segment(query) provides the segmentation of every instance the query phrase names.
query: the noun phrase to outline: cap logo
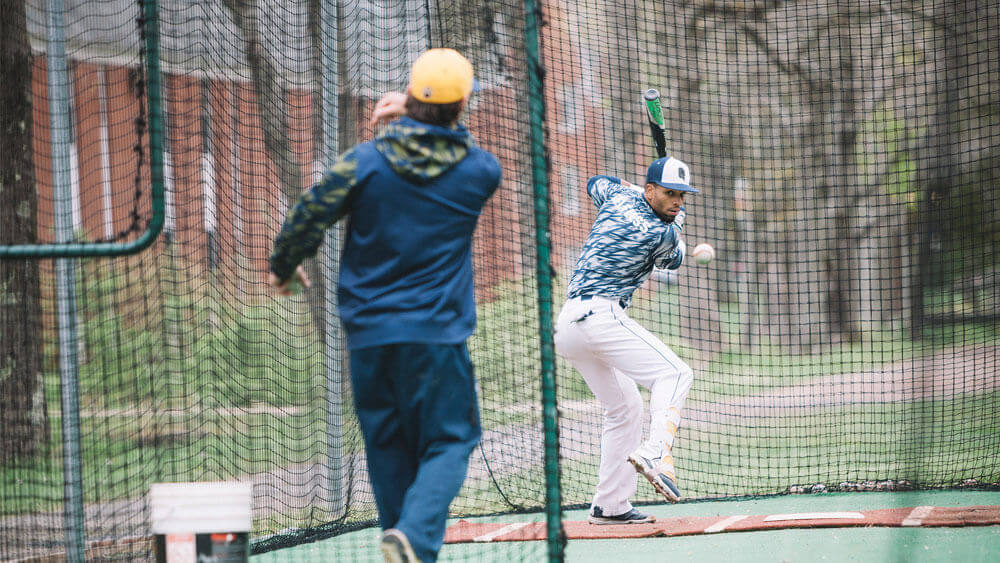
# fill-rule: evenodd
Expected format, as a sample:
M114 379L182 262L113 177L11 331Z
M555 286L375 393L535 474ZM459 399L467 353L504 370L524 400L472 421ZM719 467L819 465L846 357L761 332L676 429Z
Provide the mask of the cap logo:
M690 171L685 163L673 157L663 157L651 163L647 171L646 179L648 183L653 183L665 188L675 190L693 193L698 193L700 191L690 185Z
M428 98L430 98L433 94L433 90L429 87L425 87L422 91L423 97Z

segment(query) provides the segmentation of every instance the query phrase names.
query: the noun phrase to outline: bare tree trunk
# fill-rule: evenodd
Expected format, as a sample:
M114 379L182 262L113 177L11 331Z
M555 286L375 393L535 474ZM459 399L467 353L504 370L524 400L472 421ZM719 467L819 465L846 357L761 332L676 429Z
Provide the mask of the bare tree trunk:
M932 241L935 235L941 236L943 229L934 218L941 214L942 202L947 200L952 187L958 149L955 128L950 120L954 117L960 82L966 78L961 71L963 58L960 48L961 38L952 33L949 27L929 30L934 43L945 47L936 52L930 64L934 79L928 102L934 107L933 117L929 120L930 130L929 135L935 141L926 144L919 160L921 164L918 180L922 192L917 220L912 222L913 230L912 237L919 252L914 264L915 268L910 281L912 305L911 329L915 337L922 337L924 314L923 293L930 282L930 274L935 266L932 262ZM968 30L967 13L972 10L963 10L956 0L945 5L945 19L954 29Z
M723 174L716 173L713 150L719 148L713 140L716 135L727 135L717 124L707 122L704 110L703 71L699 63L703 58L708 22L713 7L699 6L675 27L681 31L678 45L674 47L676 64L673 70L678 85L676 110L671 110L673 127L668 132L668 137L675 141L670 154L688 163L692 171L692 184L702 192L693 196L686 206L690 217L685 225L685 238L691 247L702 240L718 246L719 223L715 217L725 217L725 202L731 200L722 194L732 187L724 185ZM727 261L720 256L720 260L707 269L688 262L683 272L684 297L688 313L681 316L681 328L684 339L700 350L717 351L722 347L718 291L718 277L714 275L716 266Z
M42 348L39 262L33 259L0 259L0 465L18 457L34 455L44 446L48 435L48 420L46 416L42 380ZM32 54L27 34L24 2L5 0L0 6L0 104L0 244L37 243L37 198L35 182L32 139Z
M789 92L789 97L805 107L809 120L793 128L796 140L784 146L775 163L779 168L802 168L796 180L782 184L765 213L772 214L766 232L771 235L773 252L769 257L765 310L762 318L772 343L797 351L805 351L818 346L829 346L839 340L832 311L841 309L844 285L839 282L840 272L830 272L847 264L838 261L831 248L843 234L844 220L835 204L843 198L844 183L851 181L854 170L849 164L838 160L852 141L849 128L853 126L853 116L845 116L841 111L842 106L852 106L853 92L845 92L852 84L839 84L832 76L850 72L850 62L841 61L841 50L834 50L838 57L824 66L801 59L781 46L765 40L755 23L742 28L772 64L795 81L798 92ZM831 16L817 29L809 29L804 19L800 30L794 29L788 33L798 33L813 51L826 49L825 44L835 45L841 38L840 21ZM810 6L802 6L803 18L816 18L816 14L808 14Z
M312 83L314 90L312 101L313 118L312 124L313 139L323 139L323 133L322 80L323 65L322 60L322 51L324 44L322 34L322 0L308 0L308 26L310 41L313 51L311 59L311 67L314 79ZM316 142L313 146L313 161L318 161L324 156L322 143Z
M290 143L288 116L290 111L285 79L274 66L273 60L269 57L258 26L259 8L257 0L222 0L245 40L247 62L251 73L263 130L267 152L277 169L281 189L289 206L298 200L303 190L303 174ZM305 292L320 341L325 340L325 277L316 260L308 260L304 265L313 285Z
M831 82L837 89L834 104L828 113L832 122L833 136L830 148L832 154L825 168L827 175L825 190L826 208L833 219L832 228L825 231L827 251L824 262L830 283L827 289L830 316L834 324L834 331L851 343L858 341L862 335L859 320L862 304L859 292L861 271L871 265L862 262L857 242L854 238L841 234L855 231L862 210L860 205L839 205L837 201L854 202L864 201L864 189L856 158L857 128L857 109L856 90L858 86L855 69L855 57L859 55L855 33L860 33L860 27L856 25L863 9L852 1L840 5L836 20L838 28L831 34L837 38L836 65L833 71Z
M641 162L630 162L626 160L635 154L634 146L648 146L648 142L637 143L643 123L636 119L636 110L641 102L641 88L634 83L634 77L639 75L638 60L641 53L638 44L639 38L630 33L624 33L615 37L616 48L605 50L600 65L608 86L609 109L607 121L609 133L609 142L605 142L599 165L603 173L616 174L629 179L635 171L644 169ZM603 17L609 30L628 30L642 14L636 0L605 3Z

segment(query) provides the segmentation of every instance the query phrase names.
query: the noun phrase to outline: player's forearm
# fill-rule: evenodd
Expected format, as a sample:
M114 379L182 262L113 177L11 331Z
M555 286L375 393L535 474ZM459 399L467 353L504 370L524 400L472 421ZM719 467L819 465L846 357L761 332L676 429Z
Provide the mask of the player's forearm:
M664 267L669 270L677 270L682 264L686 254L686 243L682 240L678 238L677 245L673 252L669 257L667 262Z
M338 160L324 175L323 179L304 194L288 213L281 230L276 238L273 252L270 258L270 270L281 280L287 280L301 262L307 258L315 255L324 238L325 230L334 224L347 213L349 196L356 183L356 162L352 151L341 156Z
M280 280L288 280L292 275L296 267L307 258L315 255L323 239L324 229L320 228L318 222L302 220L300 213L301 209L293 209L286 219L281 231L276 239L269 263L271 272Z
M686 254L686 244L680 235L680 229L672 225L665 233L664 237L661 244L661 253L658 258L654 261L654 266L661 269L676 270L682 265Z

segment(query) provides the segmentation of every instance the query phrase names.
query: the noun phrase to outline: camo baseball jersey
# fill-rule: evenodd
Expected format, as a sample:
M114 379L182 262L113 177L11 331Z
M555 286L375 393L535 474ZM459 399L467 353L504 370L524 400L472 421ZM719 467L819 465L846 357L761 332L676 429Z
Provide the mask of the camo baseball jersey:
M599 174L588 181L587 191L599 210L580 257L576 263L567 294L568 298L584 296L600 296L619 299L622 306L627 308L633 293L651 273L653 268L678 269L684 257L684 245L680 237L684 214L683 210L673 223L662 221L645 199L641 187L623 183L619 178Z

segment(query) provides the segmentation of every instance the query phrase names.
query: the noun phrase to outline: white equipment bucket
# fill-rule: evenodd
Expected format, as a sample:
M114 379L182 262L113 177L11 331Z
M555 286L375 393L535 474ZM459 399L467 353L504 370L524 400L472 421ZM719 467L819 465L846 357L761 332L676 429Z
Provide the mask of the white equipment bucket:
M149 500L151 519L151 528L155 541L157 563L197 563L203 561L210 561L218 563L246 563L249 556L249 535L252 529L252 484L233 482L201 482L197 483L161 483L151 485Z

